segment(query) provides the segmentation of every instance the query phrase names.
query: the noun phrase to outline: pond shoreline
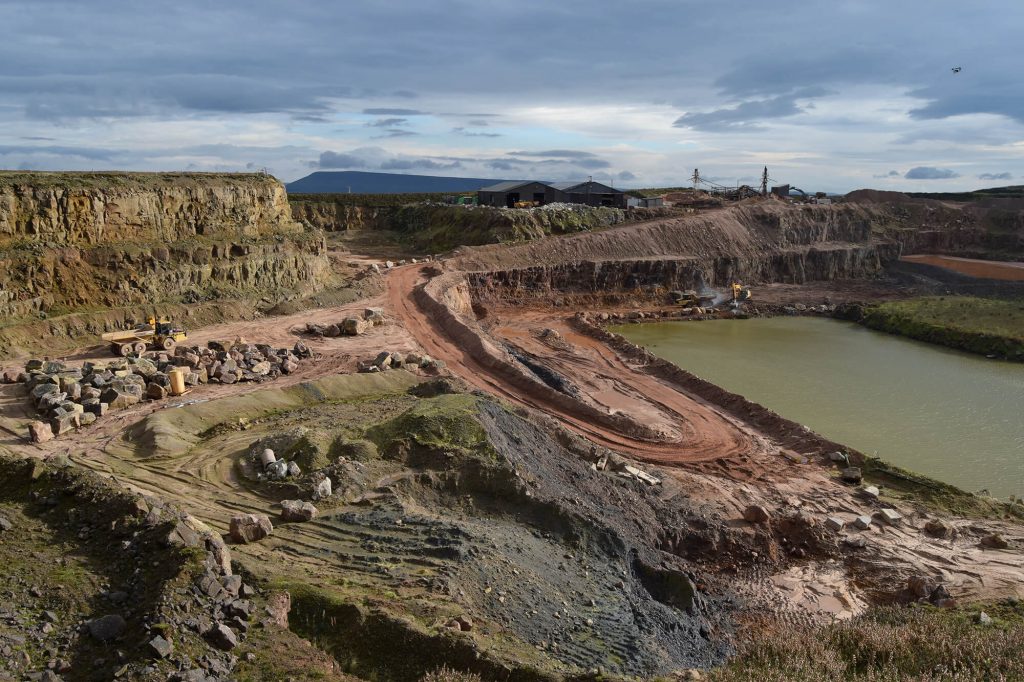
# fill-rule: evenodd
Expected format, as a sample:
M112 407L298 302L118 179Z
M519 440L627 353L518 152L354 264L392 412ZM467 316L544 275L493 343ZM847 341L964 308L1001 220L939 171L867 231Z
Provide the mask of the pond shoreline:
M667 380L683 390L715 403L737 418L762 428L773 437L778 437L781 444L788 446L786 439L810 445L807 434L812 433L819 438L818 451L824 454L838 450L856 453L856 461L864 463L872 461L879 466L864 466L879 471L891 479L899 479L901 485L911 480L914 486L944 498L965 496L987 502L991 499L977 496L939 478L909 471L918 467L896 466L875 458L867 457L839 442L848 442L850 438L820 436L793 420L791 413L783 410L784 418L750 398L722 387L720 381L704 379L620 335L607 330L592 317L576 317L573 326L579 330L603 341L641 366L638 370ZM657 318L646 317L642 322L658 322ZM1009 495L1018 491L1005 491L1001 497ZM971 485L978 490L986 485ZM880 447L881 450L889 450L888 446ZM758 315L764 317L779 315Z

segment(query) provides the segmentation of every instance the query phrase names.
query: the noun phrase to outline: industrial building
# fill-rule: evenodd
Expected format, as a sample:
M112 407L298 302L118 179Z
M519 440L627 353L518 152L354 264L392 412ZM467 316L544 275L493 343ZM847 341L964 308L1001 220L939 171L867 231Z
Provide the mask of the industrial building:
M573 203L593 206L626 207L626 197L624 191L596 182L588 180L583 182L563 182L553 183L538 181L512 181L499 183L480 189L478 195L480 205L503 207L514 207L518 205L542 205L552 203Z

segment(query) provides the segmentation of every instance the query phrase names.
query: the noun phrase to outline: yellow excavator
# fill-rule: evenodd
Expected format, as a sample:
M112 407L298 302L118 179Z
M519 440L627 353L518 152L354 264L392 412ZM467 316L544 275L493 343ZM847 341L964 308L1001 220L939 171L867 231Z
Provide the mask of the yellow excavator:
M172 351L178 343L187 340L187 334L184 329L174 327L169 317L164 316L158 319L150 317L147 324L142 324L132 329L106 333L101 336L103 340L111 343L111 351L116 355L126 357L134 353L141 355L148 349Z
M750 289L737 282L733 282L731 286L733 303L736 304L750 300L752 296Z

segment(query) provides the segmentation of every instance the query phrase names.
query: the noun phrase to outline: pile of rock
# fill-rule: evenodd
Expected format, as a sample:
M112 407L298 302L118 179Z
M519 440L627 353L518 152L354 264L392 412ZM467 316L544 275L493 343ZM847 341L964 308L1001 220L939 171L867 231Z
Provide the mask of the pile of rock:
M436 372L445 367L444 362L424 354L412 353L405 355L399 352L382 351L371 361L361 361L358 365L359 372L370 373L386 371L392 369L405 368L409 369L420 368L430 372Z
M269 448L265 448L259 456L256 477L259 481L267 480L276 481L284 480L290 477L297 477L302 474L301 467L294 461L287 461L283 459L277 459L275 452Z
M323 324L307 323L304 331L308 334L322 337L355 336L364 334L370 327L382 325L385 321L383 310L379 308L367 308L361 316L351 316L343 318L340 322L331 324Z
M185 387L208 383L231 384L242 381L266 381L298 370L300 360L311 358L312 354L303 342L296 343L293 349L278 349L262 344L249 344L239 339L230 346L211 341L205 349L195 346L178 346L172 355L164 352L149 352L140 357L119 358L106 362L86 362L80 367L71 367L56 361L30 360L23 371L12 378L8 372L4 379L24 383L36 408L45 419L29 424L29 437L34 442L41 442L91 423L109 411L125 408L145 400L161 400L171 393L171 372L181 372Z

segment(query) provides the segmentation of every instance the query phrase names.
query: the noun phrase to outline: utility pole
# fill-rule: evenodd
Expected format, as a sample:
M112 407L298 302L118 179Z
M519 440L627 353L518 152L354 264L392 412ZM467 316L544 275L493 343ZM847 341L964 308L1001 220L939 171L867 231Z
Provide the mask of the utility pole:
M699 173L699 169L695 169L692 178L694 192L698 191L698 186L701 181Z
M761 196L766 196L768 189L768 171L765 165L763 172L761 182Z

